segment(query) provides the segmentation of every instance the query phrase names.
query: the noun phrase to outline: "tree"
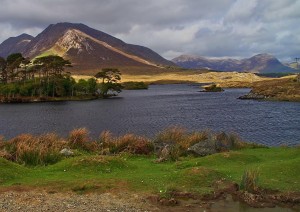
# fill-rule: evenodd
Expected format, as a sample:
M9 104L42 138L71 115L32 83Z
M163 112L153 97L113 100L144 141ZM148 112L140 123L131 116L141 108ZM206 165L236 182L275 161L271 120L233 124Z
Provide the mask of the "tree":
M71 62L68 60L66 60L59 56L54 55L50 55L48 56L40 57L34 60L33 64L41 70L42 70L45 77L49 77L49 75L62 75L62 71L63 72L65 67L71 67Z
M91 94L95 94L97 90L97 80L96 82L95 78L91 78L87 80L88 86L88 92Z
M0 58L0 83L2 83L6 84L7 82L7 64L5 59L1 57Z
M59 77L63 77L62 74L64 70L65 67L71 67L71 62L68 60L66 60L59 56L54 55L50 55L48 56L40 57L36 59L33 61L34 69L38 71L40 80L40 84L42 84L42 78L44 78L44 82L46 82L46 92L48 95L51 90L52 96L55 96L57 83Z
M19 72L19 68L21 68L21 65L22 63L25 59L22 55L21 53L15 53L10 55L9 55L6 60L7 67L7 77L8 81L13 82L15 82L18 78Z
M120 92L122 87L120 83L119 83L121 79L121 74L119 70L117 69L105 68L107 69L102 69L102 71L98 72L95 76L95 78L100 79L102 79L102 82L100 86L100 95L103 97L107 97L111 95L116 95L115 92L119 93ZM113 94L109 94L110 91Z

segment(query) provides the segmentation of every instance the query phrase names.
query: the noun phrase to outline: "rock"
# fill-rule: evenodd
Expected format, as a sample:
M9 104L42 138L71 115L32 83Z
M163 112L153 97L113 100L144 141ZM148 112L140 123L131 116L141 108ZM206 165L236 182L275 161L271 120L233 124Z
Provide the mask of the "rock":
M158 153L158 160L157 158L156 162L162 162L168 160L170 157L171 152L172 148L173 147L169 145L165 145L162 150Z
M255 100L266 99L267 97L267 96L260 94L255 93L251 91L249 91L251 92L243 96L237 98L240 99L257 99Z
M210 155L216 153L217 153L216 146L216 141L212 139L207 139L205 140L200 142L188 148L188 153L195 154L193 155L200 156L205 156Z
M215 144L216 144L216 148L217 152L221 152L228 151L232 149L233 149L234 145L234 141L225 133L223 132L217 136Z
M64 156L68 156L66 157L70 156L73 156L74 154L74 152L69 149L65 148L61 150L60 153L61 154Z
M223 89L218 85L214 84L212 84L207 86L201 86L205 89L201 92L222 92L225 90Z

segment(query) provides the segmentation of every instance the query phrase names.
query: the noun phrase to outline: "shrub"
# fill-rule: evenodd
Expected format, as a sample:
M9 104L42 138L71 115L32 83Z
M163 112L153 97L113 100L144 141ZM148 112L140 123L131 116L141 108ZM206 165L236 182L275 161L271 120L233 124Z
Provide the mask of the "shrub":
M190 134L186 135L184 139L179 142L180 145L182 149L187 150L187 149L195 144L205 140L210 136L210 132L207 130L198 132L193 132Z
M61 159L61 156L59 152L67 143L61 140L53 133L48 133L50 134L46 134L39 136L35 136L27 134L23 134L7 142L5 146L5 150L10 156L10 160L15 161L22 164L29 165L44 165L51 164L55 163Z
M93 151L97 149L97 147L96 143L91 142L89 136L89 131L85 128L80 128L72 130L69 134L68 141L68 143L70 148L77 149L85 151Z
M183 152L183 151L182 147L178 145L173 145L175 146L172 146L170 150L169 159L172 161L178 161Z
M111 153L115 153L126 152L134 154L143 154L147 155L153 152L153 145L147 138L139 136L132 134L125 134L125 135L112 139L107 143L105 147L109 148L109 149Z
M102 146L106 146L113 140L113 136L111 132L107 130L106 130L102 132L99 137L99 141L98 141Z
M257 169L253 169L251 170L246 170L243 175L242 178L240 186L240 189L252 193L256 191L257 191L258 187L259 174L259 170Z
M184 141L186 137L187 132L186 129L183 128L178 126L174 126L167 128L164 130L160 132L159 132L154 140L155 143L164 143L173 144L177 144Z

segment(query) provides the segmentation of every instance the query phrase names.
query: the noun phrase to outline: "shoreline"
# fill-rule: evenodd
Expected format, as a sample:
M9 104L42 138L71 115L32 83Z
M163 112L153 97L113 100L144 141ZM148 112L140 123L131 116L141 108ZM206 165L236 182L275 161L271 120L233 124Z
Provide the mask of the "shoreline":
M221 133L212 135L205 131L192 133L184 132L177 128L170 129L160 133L153 140L131 134L116 136L105 130L97 140L91 140L86 129L81 128L72 131L67 138L59 137L54 134L46 134L37 136L26 134L20 135L7 141L0 141L0 195L6 205L12 196L31 198L38 192L45 192L41 196L41 203L52 201L57 196L71 196L88 202L88 196L93 194L95 198L100 198L102 194L121 195L125 193L140 197L150 211L155 207L159 209L184 211L190 209L211 209L220 202L224 201L233 207L242 204L247 204L249 208L285 208L300 209L300 186L298 165L300 160L300 147L269 147L248 143L231 134ZM137 211L146 209L143 205L136 205L140 200L136 201L126 196L123 201L129 203L129 207L136 206ZM27 205L37 210L43 205L36 203ZM87 203L74 206L94 208ZM65 204L56 203L56 207L66 208ZM10 207L18 207L13 202ZM52 209L53 202L47 206Z

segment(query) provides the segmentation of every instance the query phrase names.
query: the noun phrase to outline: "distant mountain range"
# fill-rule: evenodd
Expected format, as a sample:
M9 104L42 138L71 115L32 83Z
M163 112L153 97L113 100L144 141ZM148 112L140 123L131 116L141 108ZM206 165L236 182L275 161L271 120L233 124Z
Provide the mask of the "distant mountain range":
M170 67L178 66L191 69L209 69L223 71L256 72L261 73L292 72L297 72L292 68L283 65L274 57L268 54L260 54L247 59L238 60L234 59L214 59L207 57L203 57L187 55L183 55L173 59L172 61L167 60L152 50L146 47L126 43L108 34L89 27L83 24L65 23L51 24L43 31L35 37L27 34L23 34L16 37L9 38L0 44L0 56L5 57L13 53L21 53L26 57L31 59L42 56L51 55L58 55L70 60L72 63L73 67L70 71L83 74L86 73L92 74L102 68L112 67L125 69L129 70L135 68L140 73L150 71L154 69L160 72L162 67Z
M174 63L165 59L155 52L148 48L141 46L126 43L121 40L103 32L91 28L83 24L63 23L57 23L59 24L50 25L43 31L35 37L25 34L15 37L9 38L0 44L0 57L6 57L12 53L21 53L26 57L32 58L53 54L58 55L70 60L73 66L72 71L99 70L100 68L111 67L151 67L172 66L176 66Z
M265 73L283 73L296 72L297 70L291 68L283 65L278 59L273 56L269 54L259 54L249 58L239 60L235 59L227 59L203 57L191 55L182 55L173 59L172 61L181 67L191 69L203 69L203 68L207 69L223 71L235 71L242 72Z

